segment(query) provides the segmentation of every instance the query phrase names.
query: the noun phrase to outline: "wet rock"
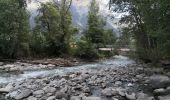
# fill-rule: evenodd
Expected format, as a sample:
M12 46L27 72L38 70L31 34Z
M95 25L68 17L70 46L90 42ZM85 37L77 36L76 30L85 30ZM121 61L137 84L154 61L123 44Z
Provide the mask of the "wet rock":
M62 88L60 91L61 92L66 93L70 87L67 85L66 85L63 87Z
M170 78L168 76L162 75L154 75L149 78L149 82L153 89L164 88L168 86L170 86Z
M90 93L90 88L88 87L84 87L82 88L83 92L88 93Z
M121 81L117 81L116 80L115 85L119 86L123 84L122 83Z
M8 70L11 71L20 71L20 68L16 67L12 67Z
M135 93L129 94L125 93L127 94L125 94L127 99L130 100L136 100L136 94Z
M81 100L81 97L79 96L73 96L69 99L72 100Z
M30 96L26 99L29 100L38 100L36 97Z
M55 67L57 65L49 64L48 63L47 67Z
M48 100L55 100L56 97L55 96L51 96L46 99Z
M1 66L5 63L2 62L0 62L0 66Z
M33 91L33 95L41 95L41 97L44 93L44 91L42 90L38 90L34 92Z
M89 74L87 73L83 73L82 75L81 73L81 78L84 79L85 79L89 78Z
M132 87L134 85L132 83L128 83L127 85L128 87Z
M136 78L140 80L144 79L143 78L143 75L141 73L140 75L136 75Z
M151 70L150 71L157 74L161 74L163 72L163 68L151 68Z
M101 98L99 97L82 97L82 100L101 100Z
M58 93L57 91L55 95L57 99L62 99L63 98L68 99L68 95L66 93L62 92L59 91Z
M113 95L112 91L113 93L112 88L104 88L106 89L102 90L101 94L102 92L102 95L107 96L112 96Z
M101 86L102 88L106 88L107 83L106 85L106 83L102 83Z
M47 86L42 89L46 92L44 93L52 93L56 92L56 88Z
M11 91L8 89L4 88L0 88L0 93L9 93Z
M69 75L70 78L74 78L78 75L74 74Z
M146 94L142 93L138 93L136 97L137 97L137 100L154 100L154 97L151 97Z
M106 96L110 96L117 95L119 91L120 90L115 89L110 87L111 88L105 88L105 89L101 91L102 95Z
M119 99L112 97L112 100L119 100Z
M9 92L14 88L12 83L10 83L4 88L0 88L0 93L8 93Z
M13 91L9 93L5 96L7 97L11 97L14 98L17 94L18 96L18 91Z
M123 97L126 96L125 92L127 91L124 89L119 89L118 87L117 91L119 95Z
M166 95L168 96L159 96L158 99L161 100L170 100L170 95Z
M159 88L161 89L155 89L153 92L154 95L162 95L166 93L166 90L163 88Z
M170 94L170 86L168 87L167 87L165 91L166 91L166 94Z
M14 98L17 100L23 99L31 95L33 93L28 89L24 89L26 90L20 91L22 92L17 95L16 94Z
M68 81L64 78L63 78L57 82L59 82L58 86L59 85L62 85L66 83Z

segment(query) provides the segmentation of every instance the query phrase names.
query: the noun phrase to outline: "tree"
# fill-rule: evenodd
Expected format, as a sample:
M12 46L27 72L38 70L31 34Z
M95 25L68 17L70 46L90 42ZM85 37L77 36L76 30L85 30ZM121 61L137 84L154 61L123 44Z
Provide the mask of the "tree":
M78 49L76 53L77 56L89 59L91 58L91 59L111 55L108 55L113 53L106 53L100 52L99 53L98 48L106 47L108 45L113 45L114 41L115 43L116 38L115 33L114 35L113 30L109 30L105 29L106 22L103 17L99 14L99 6L96 0L92 0L89 8L88 17L88 21L87 28L84 32L85 36L80 39L81 40L77 42Z
M28 14L26 11L26 5L24 0L0 0L0 48L1 56L6 57L15 58L21 56L25 56L29 54L29 29Z
M101 43L102 44L104 43L103 39L102 39L104 35L104 31L105 31L104 29L105 23L104 19L99 15L99 5L95 2L97 1L93 0L91 2L90 8L89 6L88 19L88 27L86 35L87 39L91 41L92 43L97 44Z
M74 32L74 28L72 27L72 23L71 14L69 10L71 3L72 2L67 0L63 0L59 2L55 1L56 2L50 2L46 4L41 4L42 6L39 11L40 11L41 15L37 18L37 25L35 29L34 29L37 34L41 35L44 42L42 46L43 46L42 49L45 48L47 53L51 55L60 55L66 53L66 54L68 53L69 45L70 38L71 36ZM36 44L36 40L35 43L33 44ZM35 45L34 48L36 47Z
M131 33L133 33L136 40L136 46L139 57L143 59L147 59L156 62L161 58L162 58L170 54L167 52L165 53L164 51L168 50L167 49L165 45L167 44L170 38L168 33L169 33L170 26L169 28L170 13L167 12L170 10L169 3L170 5L170 1L168 0L143 0L111 0L110 2L112 7L112 5L116 6L112 8L114 11L121 12L128 12L128 14L123 16L120 22L122 23L126 23L127 25L127 27ZM162 56L162 57L159 56L163 55Z

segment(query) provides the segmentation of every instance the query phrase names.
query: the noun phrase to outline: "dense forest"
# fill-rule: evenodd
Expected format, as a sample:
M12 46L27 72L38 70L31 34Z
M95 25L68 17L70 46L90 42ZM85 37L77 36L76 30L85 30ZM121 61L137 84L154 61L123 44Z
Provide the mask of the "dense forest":
M107 47L107 45L119 45L113 47L121 47L121 44L126 44L131 45L133 40L135 45L133 48L137 58L138 57L146 61L151 61L156 62L161 59L169 59L170 55L170 49L169 51L170 43L169 29L170 15L169 11L170 9L169 4L170 4L168 0L160 1L162 0L144 0L140 1L132 0L110 0L110 10L114 12L127 13L121 16L120 24L124 24L119 37L116 37L115 33L110 29L105 29L106 22L105 18L99 14L99 7L98 3L94 0L91 3L89 7L87 27L82 34L84 34L80 39L76 39L75 36L79 32L79 28L72 24L72 16L69 9L72 1L67 0L63 0L60 2L56 1L45 3L40 3L39 14L36 18L36 26L31 30L29 23L29 18L30 14L26 9L27 5L25 0L1 0L0 3L0 46L1 58L41 57L56 57L65 55L82 57L83 58L95 58L112 55L114 53L104 53L98 50L98 48Z
M121 18L120 23L122 24L126 24L123 29L122 32L123 33L127 34L134 39L135 39L136 43L135 42L136 52L138 57L144 60L156 62L161 59L169 59L170 55L170 33L169 35L170 29L170 1L168 0L110 0L110 9L114 11L115 12L119 12L123 13L124 12L128 12L128 14L126 14Z
M86 34L78 40L74 38L74 35L79 32L78 28L72 24L72 16L70 12L70 6L73 1L65 0L60 1L62 2L57 2L41 3L41 8L38 10L40 14L36 18L36 26L31 30L29 26L29 14L26 8L26 2L23 0L0 0L0 9L1 19L0 26L1 24L0 33L0 50L2 58L9 58L32 57L56 57L60 56L65 55L75 56L88 58L93 57L98 57L100 56L97 50L98 47L103 47L107 44L113 44L115 41L115 36L112 30L104 29L105 23L105 19L99 15L99 8L98 4L93 0L90 7L89 6L88 25L87 23L88 28L82 33ZM77 46L71 49L72 44Z
M0 0L0 100L170 100L170 0ZM78 20L75 25L74 19ZM101 11L105 6L107 9ZM33 10L28 9L30 6ZM80 6L77 8L74 6Z

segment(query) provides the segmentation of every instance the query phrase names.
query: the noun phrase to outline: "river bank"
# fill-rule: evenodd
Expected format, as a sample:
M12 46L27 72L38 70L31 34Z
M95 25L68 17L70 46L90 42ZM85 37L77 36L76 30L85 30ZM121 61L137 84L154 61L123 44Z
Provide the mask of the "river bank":
M87 63L81 59L75 58L53 58L47 59L47 58L45 59L34 59L28 60L30 59L20 60L11 61L9 60L5 60L5 62L0 62L0 72L3 73L13 73L11 72L18 74L23 73L23 71L39 70L54 69L60 67L69 67L67 66L71 67L75 66L85 63Z
M71 68L64 68L59 70L55 70L56 73L49 72L53 74L44 73L39 76L27 78L23 79L19 81L8 82L1 85L0 92L5 94L8 97L12 97L19 100L170 100L170 98L168 95L170 92L170 81L169 76L170 78L170 72L166 71L162 68L149 68L147 64L137 63L125 57L121 57L117 56L112 59L101 62L79 66ZM48 74L47 76L43 76L43 74Z

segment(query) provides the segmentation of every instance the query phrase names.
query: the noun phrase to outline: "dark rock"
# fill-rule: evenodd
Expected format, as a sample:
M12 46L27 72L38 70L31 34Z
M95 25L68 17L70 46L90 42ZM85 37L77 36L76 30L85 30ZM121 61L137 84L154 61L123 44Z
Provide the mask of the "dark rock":
M167 91L163 88L159 88L161 89L155 89L153 92L154 95L164 95L166 92Z
M123 90L118 88L114 88L108 87L110 88L105 88L105 89L101 91L102 95L110 97L109 96L122 95L126 95L124 94L123 94Z
M127 94L125 94L127 99L130 100L136 100L136 94L135 93L129 94L125 93Z
M62 99L63 98L68 99L68 95L66 93L62 92L59 91L58 93L57 91L55 97L56 95L56 99Z
M159 96L158 99L161 100L170 100L170 95L166 95L168 96Z
M168 76L160 75L154 75L149 78L149 82L153 89L164 88L170 86L170 78Z

